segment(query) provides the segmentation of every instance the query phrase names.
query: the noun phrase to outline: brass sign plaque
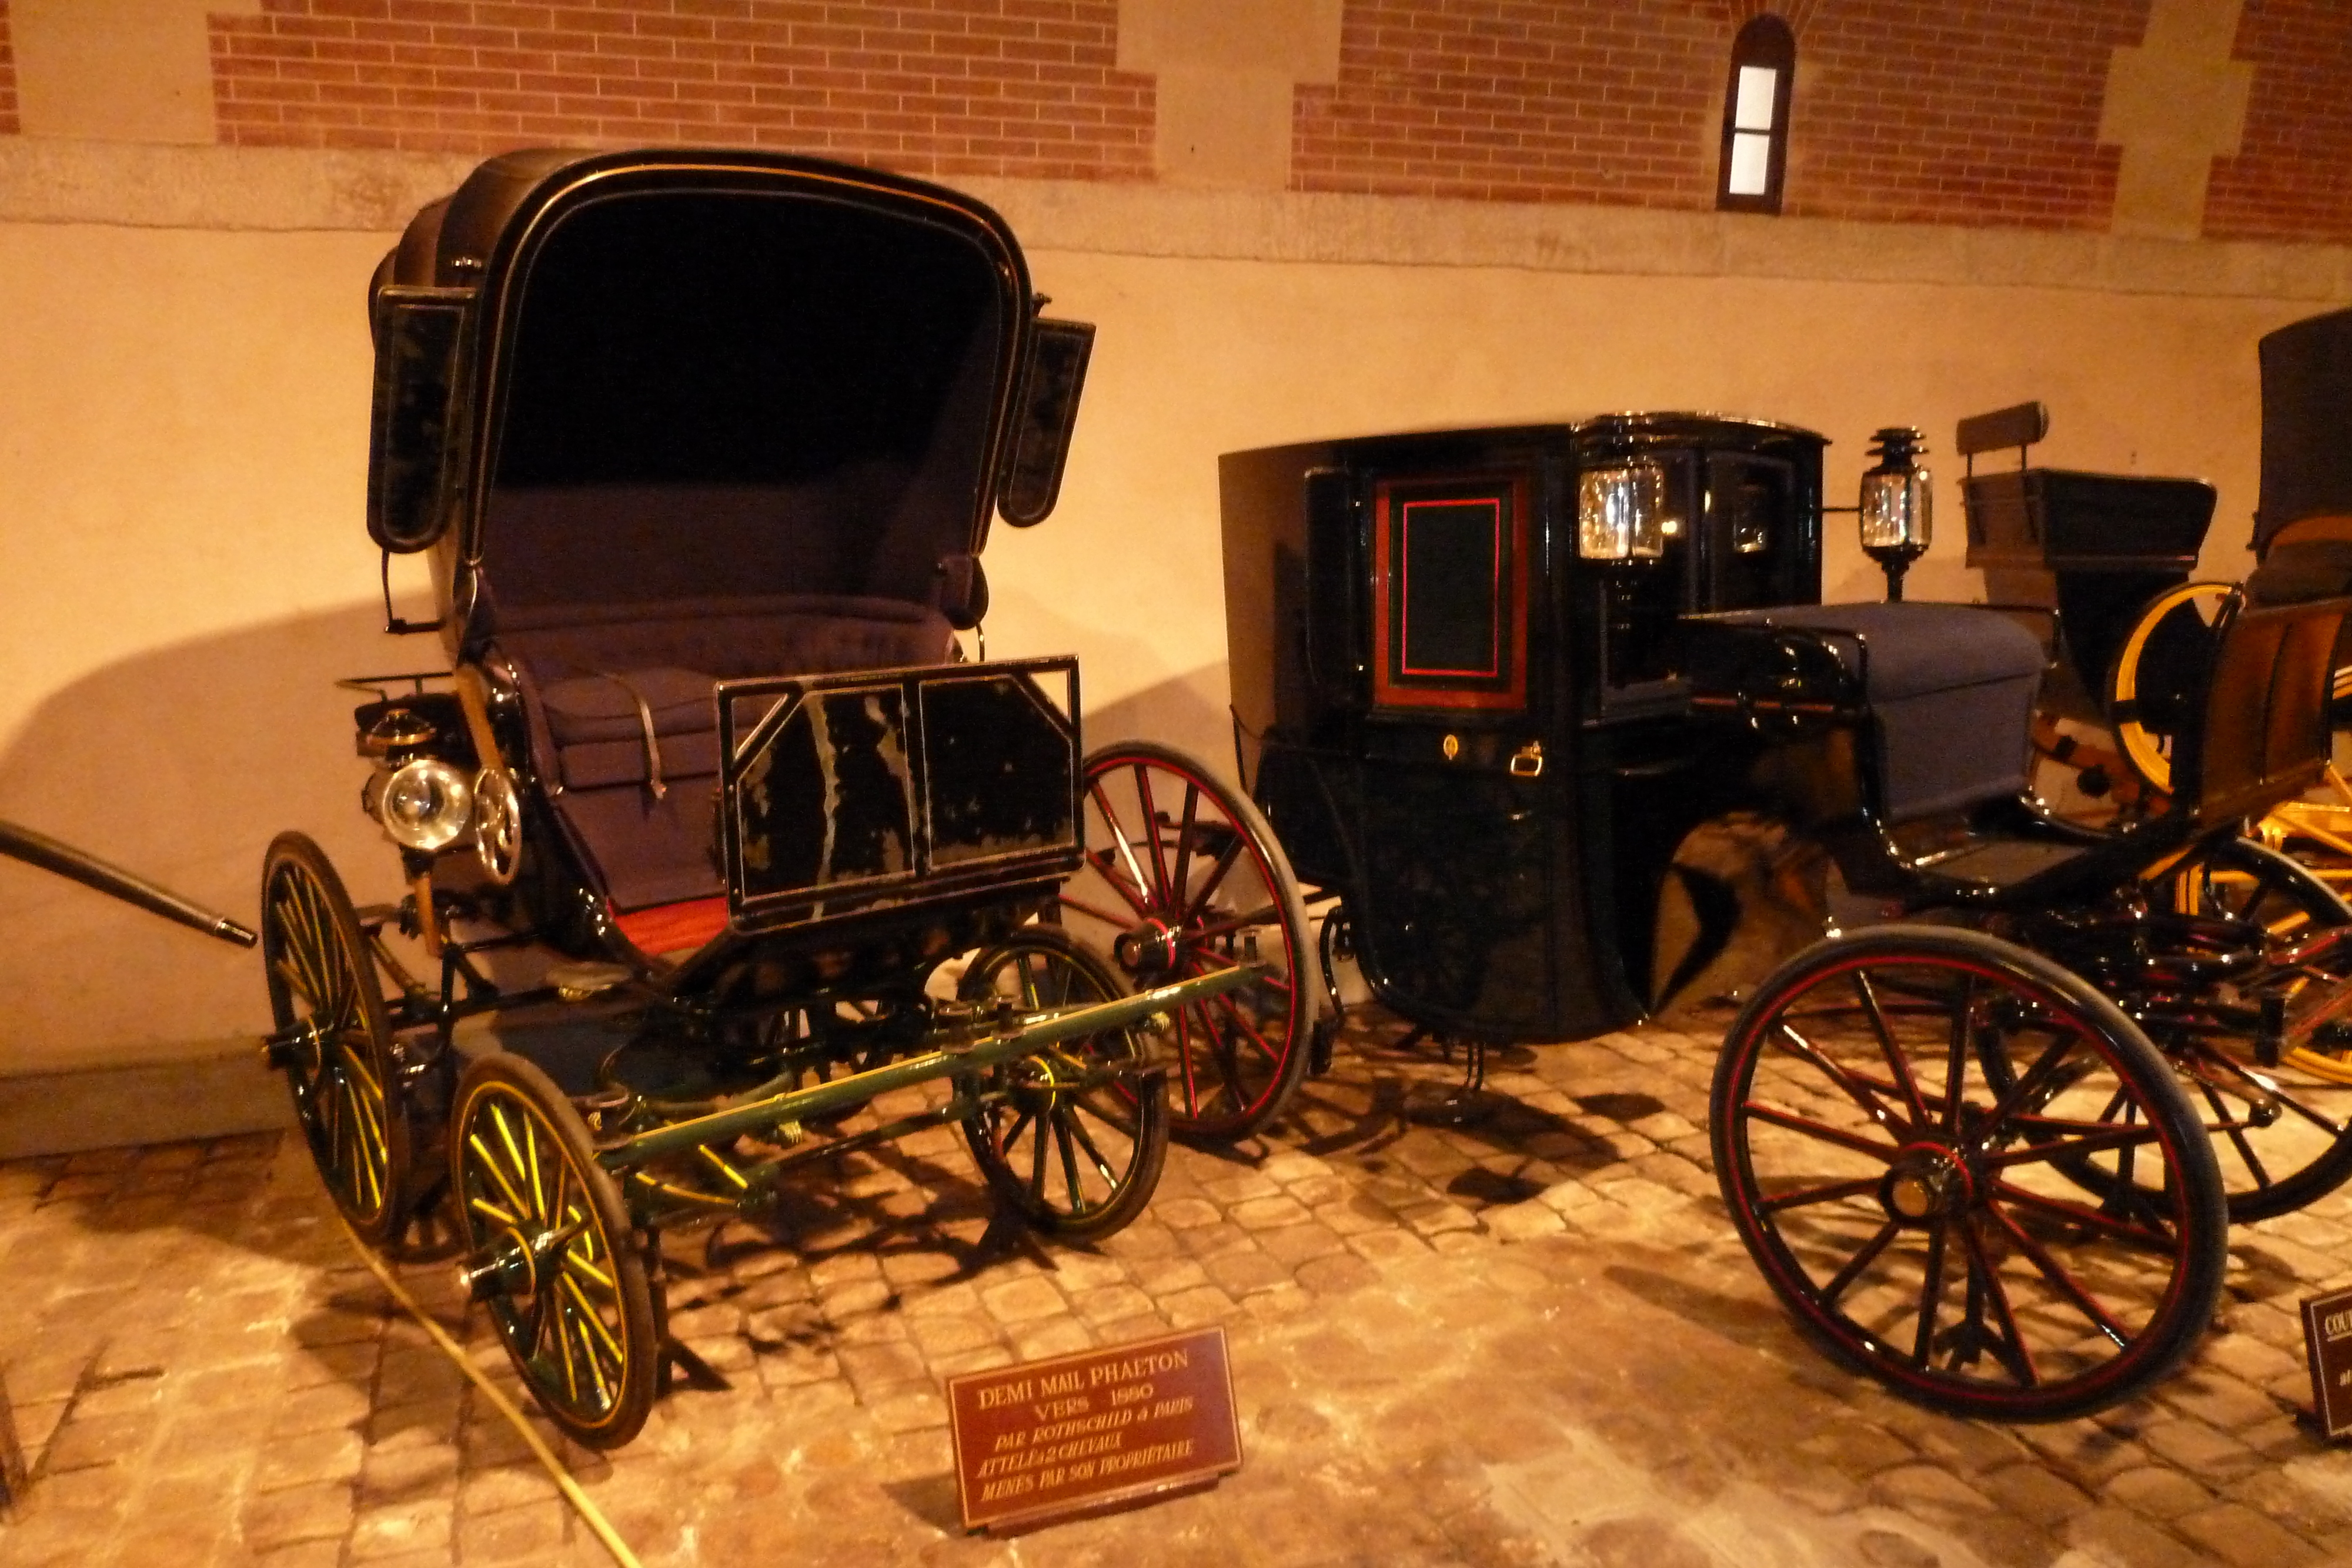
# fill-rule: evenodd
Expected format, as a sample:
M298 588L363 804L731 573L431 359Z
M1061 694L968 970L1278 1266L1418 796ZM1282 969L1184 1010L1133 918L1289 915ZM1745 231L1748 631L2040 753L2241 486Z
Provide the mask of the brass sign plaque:
M2313 1383L2316 1416L2325 1435L2332 1440L2352 1433L2352 1287L2303 1301L2302 1311L2308 1359Z
M1239 1468L1242 1459L1223 1331L1214 1327L950 1379L948 1392L961 1511L966 1529L1010 1532L1202 1486Z

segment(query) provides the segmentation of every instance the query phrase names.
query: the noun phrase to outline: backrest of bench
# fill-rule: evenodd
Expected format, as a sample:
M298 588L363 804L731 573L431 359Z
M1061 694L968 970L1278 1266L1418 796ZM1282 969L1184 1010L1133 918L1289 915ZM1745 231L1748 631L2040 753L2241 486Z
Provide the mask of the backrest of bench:
M2352 599L2338 598L2262 607L2252 606L2240 593L2227 603L2200 705L2201 722L2177 739L2174 767L2177 809L2190 812L2200 828L2260 815L2317 782L2330 754L2329 695L2336 644Z

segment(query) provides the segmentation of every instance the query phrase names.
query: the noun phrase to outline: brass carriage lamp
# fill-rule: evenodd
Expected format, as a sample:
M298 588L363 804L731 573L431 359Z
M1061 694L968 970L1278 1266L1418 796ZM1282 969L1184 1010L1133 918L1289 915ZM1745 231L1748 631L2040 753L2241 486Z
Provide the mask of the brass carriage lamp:
M1859 508L1861 546L1880 566L1887 580L1887 601L1896 602L1902 600L1902 580L1910 564L1927 550L1932 537L1932 496L1929 472L1915 461L1926 450L1920 431L1911 427L1887 427L1875 431L1870 455L1881 460L1863 476Z
M1584 471L1579 480L1578 554L1588 560L1618 561L1657 559L1664 554L1666 536L1675 531L1675 522L1667 517L1664 470L1654 463L1634 463Z

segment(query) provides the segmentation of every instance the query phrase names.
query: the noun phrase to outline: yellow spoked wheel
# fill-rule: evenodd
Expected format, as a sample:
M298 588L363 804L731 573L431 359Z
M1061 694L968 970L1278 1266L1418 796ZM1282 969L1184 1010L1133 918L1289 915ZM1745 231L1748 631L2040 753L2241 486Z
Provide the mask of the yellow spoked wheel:
M284 1068L299 1125L333 1203L352 1229L370 1245L383 1245L397 1234L405 1218L412 1166L410 1119L377 972L343 884L324 852L304 834L289 832L276 839L266 855L262 891L261 946L277 1037L271 1058Z
M1163 1079L1126 1076L1144 1049L1134 1030L1116 1030L1061 1044L994 1070L983 1086L1003 1098L963 1124L977 1162L998 1200L1034 1229L1063 1239L1093 1239L1115 1233L1140 1214L1156 1187L1164 1162L1171 1125ZM973 961L960 988L963 999L1003 1001L1024 1015L1115 999L1127 992L1107 963L1055 929L1029 926Z
M476 1060L460 1081L450 1124L451 1188L466 1248L464 1275L474 1296L485 1305L517 1370L547 1416L567 1435L589 1448L616 1448L636 1435L649 1412L655 1393L658 1334L644 1263L615 1184L595 1160L588 1132L569 1101L540 1068L520 1057L500 1053Z
M2335 799L2295 800L2280 805L2255 825L2254 833L2266 846L2293 856L2341 896L2352 892L2352 785L2331 761L2325 770L2325 781ZM2352 683L2352 666L2336 672L2337 698L2341 699Z
M2234 585L2196 580L2166 591L2145 606L2119 652L2108 683L2105 706L2126 760L2150 789L2168 792L2171 786L2171 743L2182 716L2179 710L2189 699L2189 676L2210 654L2210 626Z
M2266 1029L2286 1029L2304 1008L2352 979L2352 954L2307 952L2303 945L2322 933L2352 925L2352 909L2300 863L2247 839L2231 837L2193 852L2150 887L2153 903L2185 915L2224 917L2259 933L2260 960L2224 985L2159 998L2141 1010L2139 1021L2181 1077L2210 1133L2232 1220L2258 1220L2300 1208L2352 1179L2352 1049L2318 1044L2282 1050L2262 1044Z

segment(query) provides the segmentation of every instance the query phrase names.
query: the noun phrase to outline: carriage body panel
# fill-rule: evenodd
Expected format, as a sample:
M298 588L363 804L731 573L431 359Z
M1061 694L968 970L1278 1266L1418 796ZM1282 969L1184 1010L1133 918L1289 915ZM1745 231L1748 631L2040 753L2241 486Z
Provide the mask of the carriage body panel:
M1366 976L1384 1001L1430 1026L1512 1040L1572 1038L1627 1023L1643 1012L1654 883L1683 827L1717 808L1716 784L1693 751L1675 628L1684 614L1819 600L1822 437L1787 426L1708 415L1626 413L1577 423L1381 436L1232 454L1221 460L1229 643L1241 768L1305 881L1345 891ZM1631 466L1654 472L1672 520L1655 559L1596 563L1578 554L1580 488L1587 476Z

